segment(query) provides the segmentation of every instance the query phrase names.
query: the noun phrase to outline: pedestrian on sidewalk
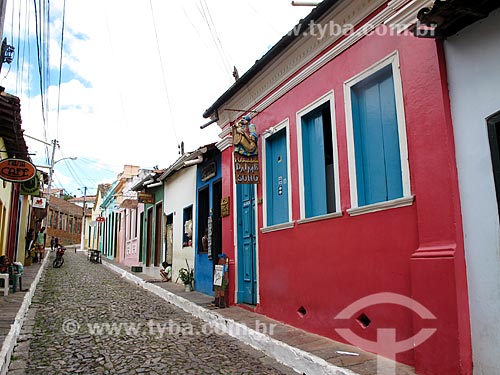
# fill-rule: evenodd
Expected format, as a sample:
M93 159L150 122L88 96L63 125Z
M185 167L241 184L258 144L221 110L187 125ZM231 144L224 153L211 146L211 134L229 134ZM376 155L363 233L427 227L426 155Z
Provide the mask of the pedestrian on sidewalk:
M55 246L55 240L53 236L51 236L50 247L51 245L51 251L53 251Z
M36 241L36 248L37 258L39 262L43 259L44 255L46 239L45 227L42 227L38 233L37 232Z

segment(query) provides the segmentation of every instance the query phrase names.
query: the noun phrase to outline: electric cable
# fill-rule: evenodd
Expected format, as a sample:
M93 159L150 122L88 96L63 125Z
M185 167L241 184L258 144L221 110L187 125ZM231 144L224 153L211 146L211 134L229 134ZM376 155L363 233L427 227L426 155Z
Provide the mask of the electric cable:
M62 62L63 56L64 34L65 23L66 7L66 0L64 0L63 7L62 23L61 32L60 49L59 72L58 87L57 110L56 130L56 134L58 137L59 129L60 107L61 84L62 78Z
M161 52L160 50L158 37L155 18L153 9L152 0L149 1L155 35L157 50L159 58L163 81L163 85L165 92L172 123L172 128L174 133L175 141L179 148L180 145L177 134L175 124L175 119L173 113L169 94L166 79Z

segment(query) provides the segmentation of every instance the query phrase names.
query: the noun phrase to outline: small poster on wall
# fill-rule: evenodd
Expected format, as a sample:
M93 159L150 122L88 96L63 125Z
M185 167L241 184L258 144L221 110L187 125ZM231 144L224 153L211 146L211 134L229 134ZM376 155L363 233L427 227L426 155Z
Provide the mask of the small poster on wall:
M214 274L214 278L213 285L216 286L221 286L224 273L224 265L215 265Z

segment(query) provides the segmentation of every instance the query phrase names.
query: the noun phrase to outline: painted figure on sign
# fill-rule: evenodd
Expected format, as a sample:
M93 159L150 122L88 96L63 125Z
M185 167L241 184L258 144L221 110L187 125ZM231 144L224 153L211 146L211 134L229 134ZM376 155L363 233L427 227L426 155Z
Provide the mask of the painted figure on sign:
M258 136L256 130L255 124L250 123L250 116L244 116L237 123L233 125L232 129L233 133L233 137L234 151L239 153L245 156L252 156L257 155L258 150L257 145Z

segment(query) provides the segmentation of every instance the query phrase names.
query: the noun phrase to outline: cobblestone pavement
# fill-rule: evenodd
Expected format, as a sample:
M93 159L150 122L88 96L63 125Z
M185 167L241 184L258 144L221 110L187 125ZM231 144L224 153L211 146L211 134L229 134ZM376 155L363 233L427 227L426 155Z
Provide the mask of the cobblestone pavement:
M88 262L84 256L67 251L63 268L55 269L49 264L38 286L11 360L8 375L92 374L191 374L195 375L214 374L295 374L297 373L233 338L214 331L211 326L149 292L136 286L100 265Z

